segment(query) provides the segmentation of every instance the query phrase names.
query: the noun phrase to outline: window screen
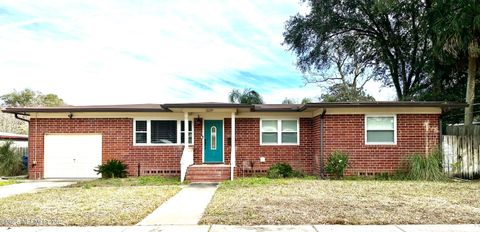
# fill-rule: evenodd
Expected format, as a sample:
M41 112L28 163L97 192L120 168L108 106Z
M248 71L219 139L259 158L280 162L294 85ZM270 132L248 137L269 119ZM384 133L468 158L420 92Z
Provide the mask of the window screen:
M297 121L295 120L282 120L282 143L288 144L289 143L293 143L293 144L297 143L297 135L298 131L297 126Z
M262 123L262 143L268 144L269 143L278 143L278 128L277 120L263 120Z
M135 142L138 143L147 143L147 121L136 121L135 124Z
M188 124L188 130L189 144L193 144L192 140L193 138L193 134L192 121L189 121ZM181 144L184 144L184 132L185 130L184 121L181 121L180 124L181 131L180 132Z
M382 116L384 117L367 117L366 120L367 125L366 126L366 139L367 143L395 143L395 118L392 116L386 116L388 117Z
M160 144L164 144L177 143L177 121L156 121L152 120L151 123L151 143Z

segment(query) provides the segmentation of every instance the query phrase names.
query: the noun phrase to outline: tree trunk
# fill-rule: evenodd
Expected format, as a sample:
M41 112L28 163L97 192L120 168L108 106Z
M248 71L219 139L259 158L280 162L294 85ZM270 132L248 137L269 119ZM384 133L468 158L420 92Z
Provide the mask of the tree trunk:
M469 52L468 71L467 89L466 92L466 102L468 105L465 109L465 115L464 126L468 126L472 125L473 119L474 104L475 92L475 82L476 78L477 62L477 58L476 54L472 54L471 55L472 51Z

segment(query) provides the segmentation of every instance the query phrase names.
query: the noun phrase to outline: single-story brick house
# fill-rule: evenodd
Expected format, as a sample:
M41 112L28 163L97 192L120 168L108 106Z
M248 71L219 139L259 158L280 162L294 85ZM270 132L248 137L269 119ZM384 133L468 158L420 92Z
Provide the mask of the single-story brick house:
M248 174L265 172L274 163L287 162L295 169L311 174L319 175L327 156L338 149L349 154L350 164L346 173L353 175L371 175L379 173L391 173L404 168L407 155L417 152L425 153L438 145L440 136L440 116L445 111L454 108L465 107L465 104L442 102L362 102L356 103L263 104L257 105L222 103L196 103L82 106L20 108L8 108L2 111L29 118L29 177L33 179L50 178L79 178L98 177L93 168L110 159L118 159L128 164L129 175L155 175L178 176L194 181L212 181L228 179ZM188 147L183 144L188 137Z

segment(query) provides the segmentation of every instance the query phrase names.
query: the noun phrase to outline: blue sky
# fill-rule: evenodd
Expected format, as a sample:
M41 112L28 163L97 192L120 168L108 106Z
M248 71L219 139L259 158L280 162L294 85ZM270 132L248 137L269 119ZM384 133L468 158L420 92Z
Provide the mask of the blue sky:
M233 88L252 88L261 93L267 103L279 103L286 97L297 99L320 96L323 90L317 86L304 86L301 74L295 66L295 57L282 45L284 24L287 19L298 12L304 12L308 10L300 1L284 0L264 1L210 0L114 1L27 1L16 0L0 2L0 75L2 80L0 94L28 87L46 93L56 93L68 103L78 105L99 104L154 103L211 101L225 102L229 91ZM377 82L367 85L367 91L379 100L392 100L394 95L391 89L385 89L379 92L380 86Z

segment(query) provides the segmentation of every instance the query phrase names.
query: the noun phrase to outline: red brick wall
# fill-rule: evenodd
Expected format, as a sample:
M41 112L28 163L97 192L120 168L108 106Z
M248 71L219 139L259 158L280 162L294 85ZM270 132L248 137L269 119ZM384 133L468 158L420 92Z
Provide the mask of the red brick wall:
M397 117L397 145L365 145L364 130L365 115L326 115L324 125L324 145L325 163L327 156L336 150L340 150L349 153L350 164L347 170L347 174L370 174L386 172L393 173L398 170L406 168L406 159L408 155L416 152L423 153L437 146L439 141L438 122L439 115L425 115L399 114ZM320 117L313 119L319 123Z
M179 163L183 149L182 145L164 146L133 146L133 119L36 119L32 118L30 123L29 154L29 174L31 178L43 178L43 142L45 133L101 133L103 138L102 147L103 161L110 159L117 159L125 161L129 166L129 175L137 175L137 163L141 164L141 175L179 175L180 167ZM388 172L392 172L405 167L406 156L414 152L425 152L427 145L429 150L438 144L438 115L397 115L397 145L364 145L364 115L326 115L324 127L324 146L325 162L328 154L336 150L341 150L350 154L350 163L348 174ZM313 118L300 118L300 145L260 145L260 118L236 118L236 137L237 175L241 175L243 161L253 161L256 170L266 171L272 164L279 162L286 162L291 164L293 168L312 174L318 174L319 170L320 144L320 115ZM194 124L194 164L202 164L202 123ZM225 165L230 163L230 146L227 142L231 136L231 118L224 118L224 143ZM259 163L260 157L266 157L266 163ZM37 165L32 165L36 155ZM429 130L427 133L425 123L428 123Z
M202 164L202 160L203 144L203 135L202 137L203 131L203 123L202 119L195 119L201 121L195 121L194 128L194 164Z
M44 137L45 133L102 133L102 158L103 162L109 159L116 159L124 161L129 166L129 175L137 175L137 166L140 162L141 170L141 175L161 175L178 176L180 172L180 159L184 146L133 146L133 119L36 119L32 118L30 122L29 135L29 174L30 178L43 178L43 151ZM37 164L33 165L36 155Z
M265 171L273 164L279 162L286 162L292 165L294 169L313 174L314 166L312 131L312 118L300 118L300 145L260 145L260 119L254 119L240 118L236 120L236 141L237 174L241 173L243 161L253 161L255 169ZM259 163L259 157L266 157L266 163Z

